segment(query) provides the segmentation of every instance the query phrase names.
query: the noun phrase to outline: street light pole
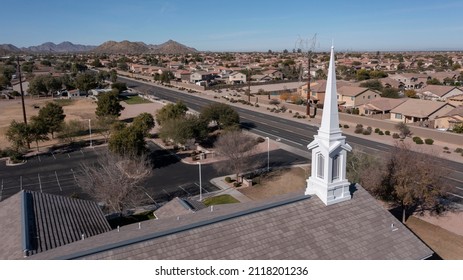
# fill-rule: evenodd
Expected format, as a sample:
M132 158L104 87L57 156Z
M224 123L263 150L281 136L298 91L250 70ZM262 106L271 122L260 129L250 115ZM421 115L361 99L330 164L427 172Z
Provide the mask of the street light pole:
M200 191L199 196L200 194L199 201L202 201L202 185L201 170L201 162L198 161L197 163L199 167L199 187Z
M269 139L270 141L269 137L266 137L267 143L267 149L268 147L267 152L267 172L269 172Z
M89 130L90 144L91 149L93 147L92 144L92 140L91 125L91 119L88 119L89 123Z

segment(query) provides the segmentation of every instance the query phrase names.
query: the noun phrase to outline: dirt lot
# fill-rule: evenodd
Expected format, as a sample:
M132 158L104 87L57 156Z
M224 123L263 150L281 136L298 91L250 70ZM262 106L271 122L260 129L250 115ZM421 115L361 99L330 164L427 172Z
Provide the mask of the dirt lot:
M4 148L10 146L10 144L5 137L5 134L12 120L22 121L23 119L21 102L19 98L15 100L0 100L0 147ZM88 99L81 99L73 101L72 105L64 106L63 109L66 116L65 120L78 120L95 119L95 113L96 105L95 101ZM34 108L34 104L42 108L47 102L52 102L52 98L46 98L36 99L26 98L25 103L26 113L28 120L32 116L38 115L39 108ZM53 141L42 142L40 146L47 146L57 141Z
M10 147L10 143L6 139L5 134L12 120L23 121L22 108L20 100L0 100L0 148ZM79 120L86 121L89 119L95 119L96 101L89 99L78 99L73 101L70 105L63 106L63 109L66 116L65 121L74 120ZM124 102L120 102L125 108L121 113L120 119L132 118L143 112L147 112L153 114L159 109L164 105L161 103L153 103L129 105ZM26 99L25 103L27 118L30 119L30 117L38 114L39 109L33 107L36 105L42 107L48 102L52 102L52 98ZM56 143L57 139L39 143L41 147L46 147ZM96 134L92 137L98 137Z

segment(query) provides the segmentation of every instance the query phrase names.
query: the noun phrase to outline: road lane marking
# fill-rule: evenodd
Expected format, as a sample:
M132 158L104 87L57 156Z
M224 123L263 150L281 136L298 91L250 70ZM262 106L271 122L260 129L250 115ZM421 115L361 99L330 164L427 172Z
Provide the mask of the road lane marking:
M42 192L42 187L40 175L38 172L38 178L40 190L41 194Z

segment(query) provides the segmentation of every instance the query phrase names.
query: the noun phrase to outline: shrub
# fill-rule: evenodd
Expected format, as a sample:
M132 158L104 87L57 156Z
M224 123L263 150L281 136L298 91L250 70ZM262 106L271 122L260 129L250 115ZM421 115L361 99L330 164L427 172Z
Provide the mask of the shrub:
M432 145L434 141L435 140L431 139L428 138L424 140L425 144L430 145Z
M231 178L227 176L227 178L226 176L224 180L228 183L231 183L232 181L232 179Z
M354 133L359 134L363 133L363 125L361 124L357 124L355 129L354 132Z
M388 130L387 130L384 132L386 133L384 134L389 136L390 135L390 131Z
M463 148L456 148L454 152L458 153L462 153L463 155Z
M343 125L339 124L339 128L342 128L342 126Z
M363 130L362 134L363 132L363 135L370 135L371 134L371 130L365 129L367 130Z
M381 130L379 128L375 128L374 132L377 133L379 133Z
M292 110L287 111L291 114L292 114Z
M255 107L260 107L259 104L258 105L256 102Z
M446 146L442 148L445 150L449 150L450 149Z
M234 181L233 186L236 188L241 186L241 183L239 182L235 182Z
M423 139L419 138L421 137L415 136L412 138L413 142L415 142Z
M380 130L378 133L380 135L384 135L384 132Z
M258 142L256 143L261 143L265 142L265 139L262 137L257 137L256 141Z
M372 131L372 127L368 126L367 129L370 133L370 135Z
M420 138L421 139L417 139L415 142L415 143L420 145L424 143L422 139Z
M346 129L350 128L349 127L349 125L345 124L343 127Z
M401 136L397 133L393 133L392 137L395 139L401 138L399 137Z

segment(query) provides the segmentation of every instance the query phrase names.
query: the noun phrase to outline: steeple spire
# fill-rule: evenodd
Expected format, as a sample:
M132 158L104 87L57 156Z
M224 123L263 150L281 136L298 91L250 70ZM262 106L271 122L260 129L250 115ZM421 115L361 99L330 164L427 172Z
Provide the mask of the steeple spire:
M311 175L307 180L307 188L305 194L310 195L316 195L327 205L334 204L351 199L349 188L350 184L346 178L346 165L347 151L353 150L345 141L345 136L343 136L339 126L339 122L337 97L334 47L331 47L331 54L326 87L321 125L318 131L318 134L314 136L314 140L307 146L309 150L312 150L312 156Z
M334 45L331 48L331 54L329 67L326 86L323 108L322 120L319 132L324 133L323 134L340 136L341 132L339 128L338 106L337 103L337 96L336 77L335 64Z

